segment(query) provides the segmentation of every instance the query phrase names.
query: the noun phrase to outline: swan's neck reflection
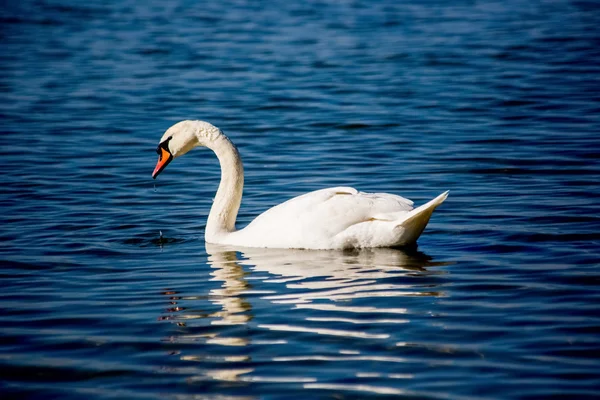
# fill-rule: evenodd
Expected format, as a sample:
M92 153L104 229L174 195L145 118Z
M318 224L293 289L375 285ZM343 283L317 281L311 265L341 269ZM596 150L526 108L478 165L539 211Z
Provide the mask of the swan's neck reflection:
M209 296L212 302L222 307L222 311L211 315L214 319L211 324L218 325L231 325L246 324L250 319L251 305L240 295L243 291L248 290L250 286L244 277L245 273L243 269L238 262L237 256L235 251L226 250L218 252L209 253L209 263L214 269L211 273L212 278L211 281L223 281L221 287L211 290Z

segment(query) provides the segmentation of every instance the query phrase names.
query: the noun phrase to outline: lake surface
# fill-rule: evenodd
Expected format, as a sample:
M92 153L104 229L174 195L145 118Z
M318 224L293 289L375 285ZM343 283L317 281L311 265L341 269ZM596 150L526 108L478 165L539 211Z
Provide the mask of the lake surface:
M600 9L594 1L425 1L404 5L394 1L252 2L23 0L3 3L0 28L1 199L0 388L3 399L353 399L377 397L428 399L596 399L600 391ZM157 142L169 126L182 119L204 119L220 127L237 144L244 161L247 181L237 226L242 227L265 209L307 191L338 185L403 195L420 204L449 189L450 197L437 209L416 250L309 251L204 247L204 225L221 174L215 156L203 148L171 163L156 181L151 180Z

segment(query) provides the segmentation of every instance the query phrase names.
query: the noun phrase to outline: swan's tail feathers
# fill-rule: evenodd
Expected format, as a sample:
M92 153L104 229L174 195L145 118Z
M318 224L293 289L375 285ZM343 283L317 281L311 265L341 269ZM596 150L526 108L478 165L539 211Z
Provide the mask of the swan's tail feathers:
M396 227L400 232L397 245L403 246L404 245L413 244L419 237L427 225L433 212L438 206L444 202L448 195L449 191L446 191L432 200L412 210L404 216L404 218L396 222Z

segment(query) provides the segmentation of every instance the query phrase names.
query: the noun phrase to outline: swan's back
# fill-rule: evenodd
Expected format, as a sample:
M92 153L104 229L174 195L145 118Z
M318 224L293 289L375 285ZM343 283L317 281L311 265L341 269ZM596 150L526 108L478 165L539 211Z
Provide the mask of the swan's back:
M306 248L316 249L327 248L370 247L383 247L396 245L395 241L398 235L395 231L396 222L400 221L413 210L413 202L400 196L384 193L364 193L350 187L335 187L312 192L293 198L262 213L245 228L231 235L231 244L241 243L255 247Z

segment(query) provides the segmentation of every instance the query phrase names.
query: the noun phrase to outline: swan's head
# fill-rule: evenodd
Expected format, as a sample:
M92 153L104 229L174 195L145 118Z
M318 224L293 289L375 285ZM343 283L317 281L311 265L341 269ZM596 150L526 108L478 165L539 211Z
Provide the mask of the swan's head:
M169 128L163 135L156 150L159 157L157 164L151 176L155 179L174 158L184 155L193 148L199 146L208 146L222 134L220 129L207 122L186 120L177 123Z

